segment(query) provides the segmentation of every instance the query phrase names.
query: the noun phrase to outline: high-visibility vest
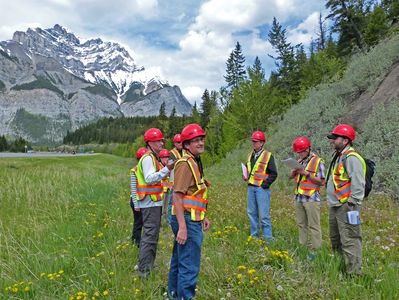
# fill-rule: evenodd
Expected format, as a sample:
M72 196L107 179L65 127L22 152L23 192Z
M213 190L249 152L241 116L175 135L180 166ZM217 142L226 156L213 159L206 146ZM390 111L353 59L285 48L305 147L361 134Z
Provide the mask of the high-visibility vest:
M247 165L248 175L249 173L248 183L257 186L261 186L262 183L268 178L269 174L265 173L271 156L271 152L264 150L262 150L262 152L257 159L252 170L251 165L251 159L252 153L248 155Z
M296 194L304 195L309 197L312 196L315 192L320 190L320 186L318 185L314 182L308 179L308 177L298 174L296 177L297 186L295 191L295 195ZM305 168L305 172L306 171L311 175L316 176L322 159L317 156L318 155L313 154L312 155L307 164Z
M182 156L179 151L175 148L173 148L170 152L173 154L176 159L180 159Z
M162 184L164 193L165 193L172 189L173 187L173 182L171 182L169 177L168 177L163 180L162 179Z
M191 220L196 221L201 221L204 219L207 208L208 199L207 198L207 187L204 178L201 177L200 171L198 165L190 154L185 153L182 158L177 161L175 166L180 163L185 162L189 165L190 169L196 185L197 189L191 196L186 194L182 196L183 203L183 207L191 212ZM174 214L174 204L172 207L172 214Z
M350 196L351 190L351 180L348 175L346 171L344 166L344 162L348 156L354 156L358 158L362 163L363 167L364 177L366 174L366 165L364 160L351 146L348 150L341 154L338 164L334 167L333 174L333 180L335 191L336 196L338 200L342 203L347 202Z
M156 202L162 200L163 194L163 187L161 182L157 182L152 184L147 184L144 178L142 167L142 162L145 157L150 156L152 160L156 172L160 171L160 165L158 161L152 152L148 152L139 160L136 171L137 183L137 189L136 193L137 197L137 200L143 200L148 194L152 200L152 201Z

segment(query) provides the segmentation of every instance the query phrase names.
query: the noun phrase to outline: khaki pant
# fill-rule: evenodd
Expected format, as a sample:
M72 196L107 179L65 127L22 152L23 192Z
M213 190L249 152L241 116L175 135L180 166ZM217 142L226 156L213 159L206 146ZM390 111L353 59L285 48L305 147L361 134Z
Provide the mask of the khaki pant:
M347 203L340 206L329 208L329 222L330 238L333 251L340 253L344 259L347 273L352 274L361 274L362 258L362 241L360 225L352 225L348 223L347 213L349 210ZM356 205L354 209L359 210L359 206Z
M320 202L301 202L295 201L296 215L296 219L299 231L299 240L300 244L307 246L311 249L314 250L321 247L322 239L321 229L320 222Z

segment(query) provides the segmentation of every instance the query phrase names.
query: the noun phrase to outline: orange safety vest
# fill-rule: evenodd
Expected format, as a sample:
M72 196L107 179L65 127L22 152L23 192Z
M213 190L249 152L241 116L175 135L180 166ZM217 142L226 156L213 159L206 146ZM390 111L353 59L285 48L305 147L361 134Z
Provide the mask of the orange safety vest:
M170 152L173 154L176 159L180 159L182 156L179 151L175 148L173 148Z
M249 176L248 180L248 184L249 183L256 186L261 186L262 182L266 180L268 178L269 174L265 173L271 156L271 152L264 150L262 150L262 152L257 159L254 165L253 169L251 169L251 159L252 153L249 154L247 162L247 168Z
M173 187L173 182L171 182L169 177L165 178L167 179L162 180L162 184L164 192L166 193L167 191L172 189Z
M201 221L204 219L207 208L208 199L207 198L207 187L204 180L201 176L199 168L193 157L190 154L186 153L183 157L176 162L176 165L182 162L187 162L189 166L196 185L198 189L191 195L184 194L183 199L183 207L191 212L191 220L196 221ZM174 205L172 205L172 214L174 214Z
M143 200L148 194L152 200L152 201L156 202L162 200L163 196L163 187L161 182L157 182L152 184L147 184L144 178L142 167L142 162L145 157L150 156L152 160L156 172L160 171L160 165L158 161L152 152L148 152L140 159L138 163L136 172L137 182L137 191L136 189L137 200Z
M339 163L334 167L333 174L333 181L335 189L335 193L338 200L342 203L347 202L350 196L351 190L351 180L348 175L346 171L344 166L344 162L348 156L356 156L361 161L363 166L364 177L366 173L366 165L364 160L351 146L348 150L341 154L339 159Z
M295 193L296 194L304 195L309 197L313 195L315 192L320 190L320 186L310 180L305 176L298 174L296 178L297 185ZM312 155L305 168L305 172L306 171L311 174L311 175L316 176L320 165L321 159L317 155L313 154Z

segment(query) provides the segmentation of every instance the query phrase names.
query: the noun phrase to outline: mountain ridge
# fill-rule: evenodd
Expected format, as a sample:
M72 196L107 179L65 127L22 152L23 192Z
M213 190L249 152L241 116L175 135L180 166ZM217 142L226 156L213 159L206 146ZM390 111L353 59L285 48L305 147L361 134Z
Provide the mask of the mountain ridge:
M45 29L38 28L15 32L12 40L0 42L0 134L15 136L19 135L34 143L53 143L60 142L67 131L75 130L81 126L97 120L102 117L141 116L157 116L161 105L164 101L167 115L175 108L177 115L191 115L191 105L184 96L178 86L170 84L152 71L137 65L126 49L116 42L105 42L99 38L82 41L57 23L53 28ZM21 120L21 114L17 114L18 109L23 109L26 113L44 117L41 121L47 123L46 130L40 134L31 132L29 126L23 122L15 122L14 119ZM62 126L58 126L60 114L65 119Z

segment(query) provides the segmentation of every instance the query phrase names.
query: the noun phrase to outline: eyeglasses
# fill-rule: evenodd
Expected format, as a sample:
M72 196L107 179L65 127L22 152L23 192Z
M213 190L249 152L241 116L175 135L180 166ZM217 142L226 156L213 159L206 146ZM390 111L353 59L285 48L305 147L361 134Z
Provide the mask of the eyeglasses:
M189 142L191 143L205 142L203 141L205 141L205 137L198 137L193 139Z

